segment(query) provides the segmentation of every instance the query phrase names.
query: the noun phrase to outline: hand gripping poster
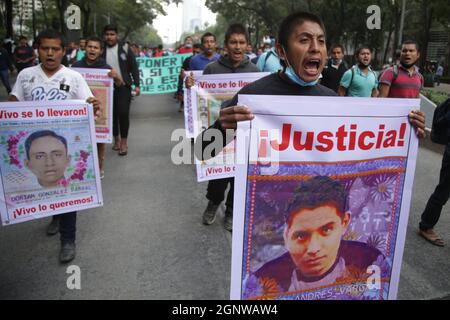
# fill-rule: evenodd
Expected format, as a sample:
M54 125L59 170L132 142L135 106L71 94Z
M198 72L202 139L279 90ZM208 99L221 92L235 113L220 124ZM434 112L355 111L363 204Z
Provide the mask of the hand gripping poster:
M68 212L77 211L102 206L103 200L99 174L93 112L92 107L82 101L73 100L61 102L26 102L0 103L0 210L2 225L8 225Z
M113 79L108 76L110 70L85 68L72 68L81 74L88 84L89 87L94 95L101 103L101 107L100 111L101 113L95 121L96 137L98 143L112 143L113 97L114 84Z
M238 101L251 109L256 119L238 125L237 143L233 232L231 299L330 300L375 300L396 299L397 293L417 156L418 140L414 128L409 124L408 115L411 110L419 109L420 100L322 97L261 96L241 95Z
M256 72L254 73L244 73L204 75L196 79L196 85L191 89L192 97L192 106L194 121L194 137L198 137L201 132L211 126L219 117L220 110L222 103L233 98L236 93L245 86L269 74L270 73ZM235 150L234 141L225 147L216 157L203 161L196 160L197 170L197 179L199 182L225 178L234 177L235 165L234 167Z

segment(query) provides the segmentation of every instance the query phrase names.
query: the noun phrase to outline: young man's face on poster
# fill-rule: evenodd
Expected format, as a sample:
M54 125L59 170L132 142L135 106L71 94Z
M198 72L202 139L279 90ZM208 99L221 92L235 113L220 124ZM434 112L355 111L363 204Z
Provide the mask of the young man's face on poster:
M312 209L301 209L297 212L291 213L291 217L287 224L284 234L285 245L291 256L296 266L303 275L309 277L315 277L324 275L334 264L336 260L342 238L350 221L350 213L340 214L334 205L325 205Z
M26 162L27 167L30 169L37 178L40 185L45 188L57 186L58 182L62 179L64 179L64 174L66 169L70 162L70 156L68 156L67 150L63 142L54 137L49 136L45 136L35 139L31 144L29 154L29 158Z

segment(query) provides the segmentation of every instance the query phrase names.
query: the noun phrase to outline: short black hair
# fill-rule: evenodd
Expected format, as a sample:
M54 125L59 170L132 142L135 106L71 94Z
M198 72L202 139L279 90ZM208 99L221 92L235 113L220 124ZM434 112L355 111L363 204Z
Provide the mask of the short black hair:
M118 29L116 25L112 24L109 24L105 26L103 30L103 34L104 34L108 31L112 31L118 34Z
M361 46L355 51L355 57L358 57L362 50L366 49L370 51L370 53L372 53L372 49L368 46L365 45Z
M91 36L86 39L86 45L87 45L89 41L97 42L100 43L100 46L103 50L104 45L103 40L97 36Z
M30 160L30 153L29 155L30 149L32 144L36 139L49 136L54 138L57 139L64 144L67 153L68 148L67 145L67 141L64 137L57 134L53 131L49 130L40 130L42 131L37 131L33 133L29 136L28 137L25 142L25 148L27 159Z
M206 33L202 35L201 40L201 44L203 44L204 40L204 38L209 37L213 37L215 42L216 40L216 36L210 32L206 32Z
M248 44L249 42L249 35L247 29L242 24L236 23L238 24L233 24L229 26L226 32L225 37L225 44L228 42L232 34L243 34L245 37Z
M22 35L19 37L19 41L24 40L28 40L28 38L26 36Z
M344 52L345 54L345 50L343 45L339 44L335 44L331 46L331 53L334 49L339 48L340 48L343 54Z
M66 40L65 38L60 32L53 29L46 29L39 33L39 34L37 37L36 43L38 48L40 47L42 39L55 39L60 40L61 44L61 48L62 46L63 50L66 46Z
M405 45L415 45L417 51L420 52L420 47L417 41L411 40L407 40L402 43L402 48Z
M193 44L193 48L196 49L202 49L202 45L198 43L194 43L196 44Z
M339 216L343 218L346 211L347 199L345 189L341 183L326 176L316 176L308 180L302 182L294 191L294 195L287 204L285 212L285 220L288 226L290 226L296 212L297 213L303 209L314 209L323 206L329 205L335 207Z
M294 30L294 28L300 25L307 21L317 23L321 28L326 35L326 30L323 22L321 18L314 14L307 12L300 11L291 14L284 18L280 25L278 33L278 43L282 46L287 50L288 44L288 40L290 36Z

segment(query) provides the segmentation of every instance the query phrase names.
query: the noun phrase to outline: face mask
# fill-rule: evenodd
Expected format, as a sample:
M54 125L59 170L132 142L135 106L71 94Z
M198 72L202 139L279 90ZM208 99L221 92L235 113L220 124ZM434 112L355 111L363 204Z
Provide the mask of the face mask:
M330 60L332 60L332 64L334 65L338 65L342 63L342 59L336 59L338 60L332 59Z
M292 81L297 84L304 87L317 85L316 84L318 83L319 79L317 79L314 81L310 82L306 82L298 77L298 76L293 69L287 58L287 56L286 52L283 47L283 50L286 58L286 62L288 66L285 71L286 76Z
M186 43L185 46L187 48L191 48L194 46L190 43Z
M268 48L266 48L265 47L264 52L268 52L272 50Z

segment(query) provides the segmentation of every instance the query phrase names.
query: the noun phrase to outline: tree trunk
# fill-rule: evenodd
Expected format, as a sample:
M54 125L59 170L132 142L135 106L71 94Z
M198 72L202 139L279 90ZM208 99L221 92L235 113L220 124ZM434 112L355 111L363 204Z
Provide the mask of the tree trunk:
M386 45L383 57L383 63L384 65L387 61L387 57L390 47L392 37L393 31L394 33L394 28L391 27L390 31L388 36Z
M63 35L66 35L67 33L67 29L64 17L65 12L67 8L67 0L56 0L56 3L59 14L59 18L60 30Z
M83 28L83 36L86 37L89 35L89 22L90 18L91 10L89 2L87 2L86 8L83 8L84 15Z
M48 27L49 26L49 22L48 20L46 6L45 4L45 0L40 0L42 9L42 11L44 19L45 27Z
M6 0L5 6L6 10L6 38L13 38L13 1L11 0Z

